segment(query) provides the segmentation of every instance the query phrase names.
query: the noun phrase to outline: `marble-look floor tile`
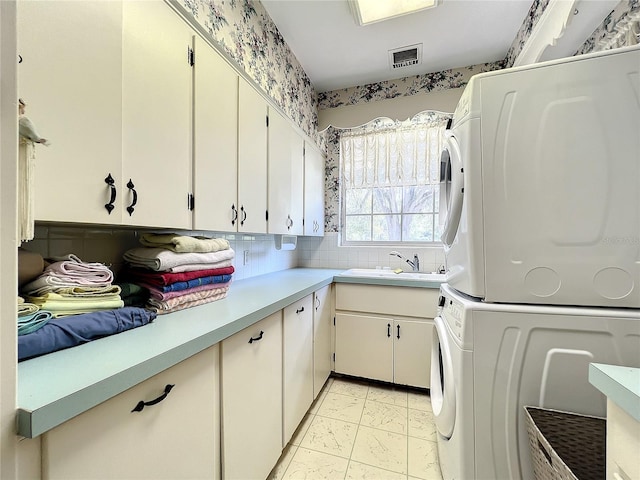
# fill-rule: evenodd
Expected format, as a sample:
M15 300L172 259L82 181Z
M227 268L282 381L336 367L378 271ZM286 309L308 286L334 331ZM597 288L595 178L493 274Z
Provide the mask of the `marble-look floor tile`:
M408 393L408 408L428 411L432 411L431 404L431 400L429 395L425 391L424 393L420 392L413 391Z
M288 445L284 450L278 461L276 465L270 474L267 480L281 480L283 477L298 447L294 445Z
M358 427L357 424L320 416L316 416L310 426L300 444L301 447L346 458L350 457L353 447Z
M382 469L372 466L353 461L350 461L345 480L405 480L407 479L406 475Z
M376 429L364 426L359 426L351 459L357 462L400 473L407 474L407 436L391 432Z
M360 423L362 425L402 434L407 435L407 408L386 403L383 403L367 399L365 405Z
M330 377L326 382L316 398L309 409L309 413L316 414L319 408L330 389L334 379Z
M307 431L313 420L315 416L311 413L307 413L294 433L289 443L293 445L299 445Z
M361 417L365 402L364 398L358 398L351 396L329 392L322 402L322 404L318 410L317 415L336 419L354 423L359 423Z
M408 446L408 472L410 476L419 478L425 480L442 480L438 459L437 444L438 443L413 437L409 437Z
M335 378L329 389L329 393L337 393L363 399L366 398L369 388L367 384L358 382L353 380L347 380L339 378Z
M437 441L437 433L433 415L430 411L426 411L413 409L409 408L408 411L408 432L409 436L416 437L434 442Z
M399 390L392 387L370 386L367 396L367 399L379 402L386 403L407 408L407 401L408 395L406 390Z
M309 480L332 480L344 478L348 464L348 459L343 458L299 447L289 465L284 475L282 480L298 480L302 479Z

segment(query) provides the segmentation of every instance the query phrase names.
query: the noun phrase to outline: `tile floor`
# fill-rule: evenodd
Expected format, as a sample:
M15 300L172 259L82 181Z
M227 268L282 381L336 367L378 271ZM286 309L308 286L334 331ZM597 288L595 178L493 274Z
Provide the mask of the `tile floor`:
M343 378L330 378L304 419L270 475L268 480L328 479L397 480L442 480L437 455L436 433L431 410L430 399L427 394L412 390Z

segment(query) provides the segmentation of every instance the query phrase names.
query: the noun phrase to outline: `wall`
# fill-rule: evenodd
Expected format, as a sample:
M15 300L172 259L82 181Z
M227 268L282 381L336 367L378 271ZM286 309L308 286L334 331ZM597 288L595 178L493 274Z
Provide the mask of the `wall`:
M37 225L34 240L23 245L23 249L40 253L43 257L48 258L74 253L84 261L99 262L109 265L116 274L124 266L122 256L127 249L140 247L138 236L144 233L144 230L62 225ZM236 270L233 278L237 280L295 267L298 263L298 251L280 251L275 249L273 235L255 235L196 231L192 234L226 238L236 253L234 264ZM244 251L248 251L248 262L244 264Z
M317 129L317 95L308 77L260 2L248 0L175 0L179 9L190 21L200 25L212 41L225 54L243 71L298 125L310 136L314 135Z

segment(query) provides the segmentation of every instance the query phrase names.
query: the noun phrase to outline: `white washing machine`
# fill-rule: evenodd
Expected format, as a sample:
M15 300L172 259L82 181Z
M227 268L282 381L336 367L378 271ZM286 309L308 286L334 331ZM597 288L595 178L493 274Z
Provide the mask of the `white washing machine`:
M640 310L625 309L524 305L488 304L459 293L446 284L441 286L440 311L434 322L434 330L431 369L431 399L438 436L438 451L444 480L534 480L530 457L523 406L528 405L605 417L606 413L606 398L588 382L588 365L592 362L640 367Z
M488 302L625 307L640 308L640 134L640 45L476 75L470 80L455 111L441 163L441 217L445 222L443 235L449 282L455 289Z

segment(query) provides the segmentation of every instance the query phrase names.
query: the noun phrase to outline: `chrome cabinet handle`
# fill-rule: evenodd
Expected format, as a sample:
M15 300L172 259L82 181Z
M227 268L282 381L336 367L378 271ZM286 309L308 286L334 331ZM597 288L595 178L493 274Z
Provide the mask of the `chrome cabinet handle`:
M131 413L135 412L139 412L143 410L147 406L152 406L157 404L166 399L168 395L175 385L167 384L164 389L164 393L155 399L150 401L146 402L142 400L135 406Z

